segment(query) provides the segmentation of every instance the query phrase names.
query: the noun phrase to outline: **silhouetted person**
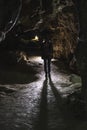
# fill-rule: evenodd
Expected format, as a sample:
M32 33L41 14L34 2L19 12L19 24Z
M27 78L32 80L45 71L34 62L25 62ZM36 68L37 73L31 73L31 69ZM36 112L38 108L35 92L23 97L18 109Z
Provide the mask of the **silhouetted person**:
M51 60L53 57L53 48L52 41L48 40L46 40L44 39L41 44L41 48L42 58L44 61L44 65L45 77L47 78L48 75L50 77L51 68L50 64L51 66Z

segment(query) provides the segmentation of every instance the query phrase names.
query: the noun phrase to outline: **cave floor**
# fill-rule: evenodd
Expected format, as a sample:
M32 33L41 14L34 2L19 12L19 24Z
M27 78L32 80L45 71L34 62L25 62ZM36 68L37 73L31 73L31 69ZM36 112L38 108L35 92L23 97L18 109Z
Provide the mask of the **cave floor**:
M72 73L67 71L65 67L61 63L56 60L52 60L51 68L52 68L51 74L51 78L49 79L50 78L45 79L43 66L43 62L40 57L31 57L27 63L25 66L25 64L13 67L8 67L5 69L1 69L0 72L0 124L0 130L87 130L87 121L86 112L83 108L82 104L80 104L76 101L75 100L73 95L77 92L80 91L81 84L80 82L80 78L76 75Z

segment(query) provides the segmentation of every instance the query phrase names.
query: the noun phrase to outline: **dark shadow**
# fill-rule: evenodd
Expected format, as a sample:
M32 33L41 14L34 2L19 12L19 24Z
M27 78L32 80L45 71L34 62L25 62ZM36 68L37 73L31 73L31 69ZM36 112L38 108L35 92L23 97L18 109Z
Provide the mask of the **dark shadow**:
M43 86L41 94L40 108L39 118L38 116L38 122L36 126L35 130L47 130L48 124L48 114L47 101L47 93L48 81L46 80L43 82Z
M39 78L35 75L38 73L36 67L37 66L28 65L24 64L26 65L18 65L12 66L6 67L8 66L4 67L5 66L1 67L0 68L0 84L23 84L30 83L37 80Z
M51 78L50 77L49 82L50 86L52 90L56 100L56 105L57 109L54 110L56 110L56 114L58 110L61 114L61 118L63 119L63 123L64 123L67 130L71 129L72 123L73 125L76 121L76 120L73 115L70 109L70 112L67 107L67 103L61 95L57 88L55 86ZM58 129L57 126L56 129ZM57 116L58 118L58 115Z
M49 80L50 86L56 99L57 105L60 110L62 114L64 119L65 119L65 121L74 119L77 120L75 119L79 120L78 119L84 120L86 118L87 119L85 115L86 114L84 110L84 106L83 103L76 101L78 100L72 100L76 97L73 97L70 101L68 96L65 100L58 91L53 82L51 78Z
M55 86L51 78L51 75L49 78L49 83L55 97L59 108L62 109L64 103L63 99Z
M58 67L58 69L57 67L58 72L66 74L67 72L67 74L71 74L72 71L70 70L69 65L66 65L68 64L63 61L65 60L57 59L55 60L57 61L52 61L53 64Z

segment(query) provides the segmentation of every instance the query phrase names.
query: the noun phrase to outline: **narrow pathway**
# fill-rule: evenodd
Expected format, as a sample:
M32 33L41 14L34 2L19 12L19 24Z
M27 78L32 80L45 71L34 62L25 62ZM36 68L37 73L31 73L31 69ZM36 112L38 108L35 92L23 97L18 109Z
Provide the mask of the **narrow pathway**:
M54 64L54 61L52 64L52 68L51 79L45 79L44 75L43 66L43 61L38 57L31 57L30 62L29 60L28 65L33 67L33 68L37 69L37 73L36 73L33 75L37 77L37 80L24 84L10 84L6 85L1 84L0 87L8 86L9 87L13 89L14 87L15 91L14 92L8 93L2 92L0 98L0 130L74 130L79 130L79 124L85 122L80 118L79 118L75 115L74 115L72 110L66 106L69 106L67 100L67 96L71 93L76 89L79 88L68 87L72 85L72 82L70 82L70 74L65 72L61 72L58 67Z

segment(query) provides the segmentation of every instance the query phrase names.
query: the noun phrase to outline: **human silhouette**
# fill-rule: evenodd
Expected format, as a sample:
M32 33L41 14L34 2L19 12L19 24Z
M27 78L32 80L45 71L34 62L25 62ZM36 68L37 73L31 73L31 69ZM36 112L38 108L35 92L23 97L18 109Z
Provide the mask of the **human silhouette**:
M53 57L53 48L52 41L48 39L43 39L43 41L41 43L41 50L42 58L44 61L44 67L45 75L46 79L48 77L50 77L51 67L51 60Z

